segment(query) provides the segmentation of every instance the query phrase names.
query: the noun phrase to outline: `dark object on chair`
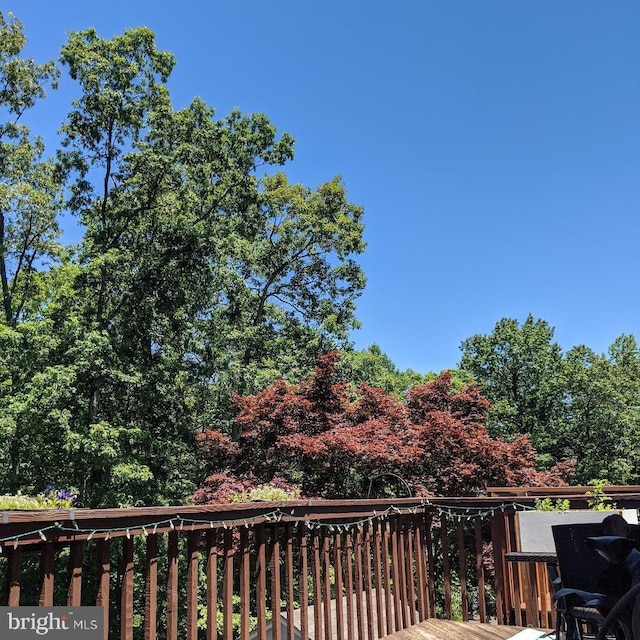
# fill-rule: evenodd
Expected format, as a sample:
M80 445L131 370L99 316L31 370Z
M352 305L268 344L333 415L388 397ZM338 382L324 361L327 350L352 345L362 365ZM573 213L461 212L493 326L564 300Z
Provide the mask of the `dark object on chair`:
M556 635L559 639L562 630L566 640L582 640L586 630L594 634L619 597L627 590L630 583L625 570L615 566L604 557L586 538L601 537L605 534L602 523L584 523L580 524L558 525L552 528L557 553L561 582L555 594L557 613Z

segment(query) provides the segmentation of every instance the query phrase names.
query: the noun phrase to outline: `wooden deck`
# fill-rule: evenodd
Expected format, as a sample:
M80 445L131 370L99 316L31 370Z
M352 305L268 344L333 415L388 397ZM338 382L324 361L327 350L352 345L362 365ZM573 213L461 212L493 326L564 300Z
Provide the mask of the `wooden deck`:
M523 627L508 626L467 622L457 622L448 620L430 619L385 637L385 640L506 640L521 631Z

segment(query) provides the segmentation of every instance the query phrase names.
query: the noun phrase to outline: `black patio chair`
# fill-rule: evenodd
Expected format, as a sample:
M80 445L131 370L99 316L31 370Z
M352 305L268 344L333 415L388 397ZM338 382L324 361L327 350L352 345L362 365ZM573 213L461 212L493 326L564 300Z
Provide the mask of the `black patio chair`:
M560 584L554 584L557 616L556 633L557 640L583 640L596 635L607 614L621 595L629 588L630 581L623 571L616 567L586 540L592 537L602 537L605 532L601 523L582 523L552 526L552 530L556 548L560 578ZM615 638L626 638L616 627Z

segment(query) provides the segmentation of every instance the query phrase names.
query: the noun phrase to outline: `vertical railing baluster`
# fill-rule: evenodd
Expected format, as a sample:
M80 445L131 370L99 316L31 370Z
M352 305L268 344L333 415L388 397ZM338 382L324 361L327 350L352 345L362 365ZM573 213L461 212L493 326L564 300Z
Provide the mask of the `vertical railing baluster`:
M332 640L332 627L331 584L331 570L330 541L329 534L327 529L323 527L322 540L322 554L323 576L323 603L325 640Z
M395 516L390 520L391 526L391 559L392 563L391 568L392 587L394 608L395 631L403 630L403 617L402 612L400 562L399 539L399 534L398 530L399 526L398 518Z
M355 630L353 604L353 540L351 528L346 531L345 540L345 583L347 614L347 634L348 640L354 640Z
M449 620L452 618L451 585L451 570L449 552L448 517L442 512L440 520L440 533L442 556L443 575L444 585L445 611L445 618Z
M223 616L223 636L224 640L233 640L233 606L234 584L234 541L233 530L229 528L224 530L223 545L224 556L223 577L222 594Z
M409 624L412 625L416 624L416 610L417 598L415 590L415 570L414 553L413 518L405 516L406 534L406 544L407 548L406 559L406 580L409 610Z
M187 537L187 611L186 622L187 640L197 640L198 634L198 587L199 565L199 551L198 547L200 536L199 531L190 531Z
M97 556L99 568L99 581L96 599L96 606L102 606L104 614L104 640L108 640L110 625L110 577L111 571L110 566L110 542L105 539L97 541Z
M178 634L178 595L179 585L178 566L179 544L178 535L177 531L171 531L167 537L167 556L168 560L167 569L167 611L166 615L167 619L167 640L177 640Z
M67 604L72 607L76 607L81 605L82 582L83 542L78 541L70 543L69 564L69 582Z
M336 620L337 640L344 640L344 607L343 584L342 549L342 536L339 531L334 538L334 563L335 585L336 615Z
M476 557L476 569L478 593L479 618L481 623L485 623L487 618L487 611L485 585L484 573L483 550L482 527L482 518L479 516L475 518L475 535Z
M323 636L322 629L322 625L321 606L322 598L320 548L320 542L318 529L314 529L312 535L313 562L312 569L314 612L314 640L322 640Z
M146 547L146 565L145 588L145 613L144 640L156 640L157 634L157 607L158 585L158 539L157 534L151 534L147 536Z
M433 518L431 514L426 515L425 534L425 539L427 551L428 573L428 578L427 580L429 592L429 616L435 619L436 615L435 593L436 595L435 580L435 559L433 543Z
M287 640L294 640L294 604L295 600L294 583L294 543L292 525L287 523L284 530L286 539L285 564L286 588L287 595L286 600L287 622Z
M383 528L382 537L382 561L384 588L385 610L386 631L387 635L393 634L394 610L393 597L391 580L390 567L392 560L390 552L390 521L385 521L380 524Z
M245 526L240 529L239 553L240 565L240 640L248 640L250 623L250 550L248 537L249 533Z
M207 533L207 562L206 577L207 629L206 640L218 640L217 614L218 612L218 557L220 552L219 547L219 530L212 530Z
M54 570L55 548L53 542L47 542L41 545L40 566L40 589L39 606L53 606L54 584Z
M271 533L271 564L270 568L271 578L271 601L272 623L272 640L281 640L281 625L280 621L281 613L281 586L280 563L280 528L278 524L274 524L270 529Z
M258 629L258 640L266 640L267 636L267 631L266 626L267 620L266 616L267 600L267 570L266 547L266 534L264 525L259 525L256 529L256 545L257 549L256 572L256 600Z
M134 541L129 533L126 537L122 538L122 563L123 571L121 593L120 618L120 636L121 640L133 640L133 597L134 575Z
M469 621L469 606L467 590L466 563L466 558L465 541L463 523L461 519L458 519L457 526L457 541L459 560L459 570L460 592L462 603L462 615L463 621Z
M308 563L308 540L305 526L301 522L298 525L298 532L300 559L300 590L301 596L300 600L301 614L301 623L300 627L302 639L306 640L310 637L309 632L308 610L309 606L308 581L309 570Z
M364 576L365 598L367 621L367 630L368 640L374 640L373 613L372 588L373 588L372 581L371 563L372 559L372 536L370 524L366 524L364 531Z
M7 579L6 583L7 597L7 605L11 607L20 606L20 597L21 587L20 578L22 557L23 553L21 547L8 550L7 554L8 556Z
M417 515L414 520L414 542L416 565L416 574L418 598L418 612L419 620L422 621L428 617L428 592L425 551L423 543L424 535L424 516Z
M363 542L361 525L356 528L355 547L355 584L356 606L356 612L358 635L358 640L365 640L363 612L363 561L362 556L363 552L362 545Z
M375 591L376 608L377 630L377 637L381 638L385 635L384 628L384 616L383 593L381 545L382 541L380 531L382 524L378 519L373 524L373 553L374 569Z

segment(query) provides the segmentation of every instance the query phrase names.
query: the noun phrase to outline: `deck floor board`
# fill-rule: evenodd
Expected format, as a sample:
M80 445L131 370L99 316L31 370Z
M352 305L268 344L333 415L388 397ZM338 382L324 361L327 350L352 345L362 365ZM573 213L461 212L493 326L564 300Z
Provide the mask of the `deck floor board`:
M385 637L385 640L506 640L521 631L524 627L498 625L469 622L465 623L446 620L430 619Z

